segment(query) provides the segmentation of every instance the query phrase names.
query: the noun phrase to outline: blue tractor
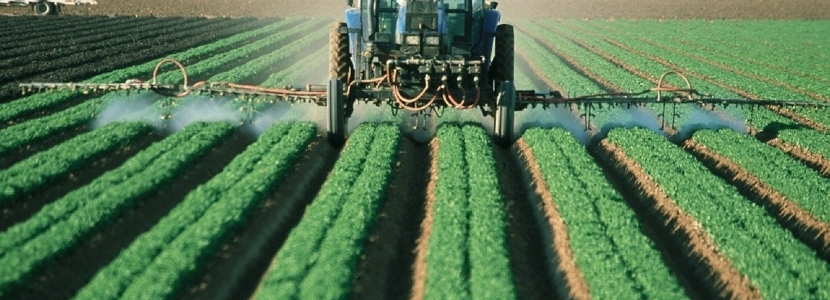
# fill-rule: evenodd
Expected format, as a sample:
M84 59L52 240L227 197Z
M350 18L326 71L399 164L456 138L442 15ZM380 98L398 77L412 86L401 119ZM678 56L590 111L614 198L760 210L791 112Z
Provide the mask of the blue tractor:
M498 3L479 0L349 0L344 21L333 24L330 33L329 80L327 103L329 115L328 134L333 143L345 140L347 118L351 117L355 102L390 103L394 108L420 114L439 107L461 109L480 109L483 114L494 118L494 134L499 142L509 146L513 140L513 114L516 107L516 92L513 84L514 64L513 26L499 23L501 14L496 10Z

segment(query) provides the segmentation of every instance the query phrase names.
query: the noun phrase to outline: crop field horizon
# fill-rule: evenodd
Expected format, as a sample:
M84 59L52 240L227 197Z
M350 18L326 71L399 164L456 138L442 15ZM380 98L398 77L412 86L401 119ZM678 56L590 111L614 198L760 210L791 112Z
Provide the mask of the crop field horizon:
M260 102L240 97L197 95L175 98L149 92L57 90L21 94L19 82L124 82L135 78L148 82L158 61L170 57L185 65L188 82L233 82L271 88L326 83L329 25L336 20L325 18L248 18L60 16L51 20L61 25L11 36L0 47L0 238L0 299L112 299L116 298L397 299L641 299L830 299L830 110L808 107L697 105L588 106L568 105L529 107L516 113L515 144L500 148L493 138L493 120L476 109L446 109L415 116L373 103L358 103L348 125L345 146L335 148L325 139L327 108L316 103ZM725 99L778 100L830 104L830 73L826 41L830 20L676 20L526 19L514 17L503 21L515 27L515 82L517 90L558 91L567 97L608 93L640 92L657 86L662 74L672 71L682 74L699 93ZM38 18L0 16L0 23L14 30L42 23ZM159 71L159 83L183 82L181 71L169 65ZM682 88L687 84L680 76L668 76L665 85Z

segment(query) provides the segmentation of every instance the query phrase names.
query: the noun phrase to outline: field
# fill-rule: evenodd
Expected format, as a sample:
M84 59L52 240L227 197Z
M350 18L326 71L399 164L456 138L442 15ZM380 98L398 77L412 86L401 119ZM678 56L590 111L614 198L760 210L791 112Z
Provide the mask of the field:
M301 299L386 298L599 299L830 298L830 111L780 107L682 107L666 113L661 106L594 109L586 131L581 107L534 108L516 113L521 136L509 150L495 146L478 112L447 112L430 139L414 138L410 120L371 105L350 121L354 128L344 148L332 148L320 133L319 109L309 104L252 107L228 97L189 96L178 102L150 93L57 91L21 95L18 82L121 82L134 78L147 79L158 60L169 56L186 64L189 80L230 81L273 87L325 82L328 28L334 18L244 18L63 16L54 18L0 17L7 32L27 30L0 43L0 267L0 299L213 298ZM830 20L603 20L511 18L516 30L517 89L556 90L571 96L611 92L638 91L655 86L660 74L674 69L687 75L695 89L718 97L830 102L830 74L826 41ZM159 75L162 82L181 82L181 74L171 68Z

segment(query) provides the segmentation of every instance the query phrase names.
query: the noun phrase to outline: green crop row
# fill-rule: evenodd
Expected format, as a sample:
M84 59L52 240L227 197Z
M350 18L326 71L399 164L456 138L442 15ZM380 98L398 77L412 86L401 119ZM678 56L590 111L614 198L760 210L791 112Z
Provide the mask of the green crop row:
M767 99L779 99L814 102L818 101L796 92L795 92L735 73L713 65L706 60L655 41L650 41L640 37L634 36L629 32L624 32L597 22L587 22L575 21L574 23L584 29L598 34L617 35L613 39L635 49L642 51L669 61L685 69L691 70L725 84L754 94ZM825 113L806 110L801 114L825 125L830 125L830 117Z
M686 56L697 60L728 66L746 74L758 77L774 83L765 84L787 89L785 85L794 86L804 90L826 96L830 95L827 84L818 82L810 78L794 74L788 70L795 70L806 71L790 64L785 70L770 68L738 58L732 53L720 53L716 51L717 44L711 41L700 44L694 44L695 41L700 41L715 34L711 32L695 31L689 31L682 39L683 43L662 43L664 48L673 52L682 53ZM678 40L677 36L672 35L671 31L645 23L621 22L613 26L622 30L633 30L644 33L650 39L655 41ZM761 57L771 57L775 54L761 52ZM715 31L727 31L723 28L714 27ZM771 49L768 47L759 47L755 46L754 49ZM740 52L741 57L749 55L749 53ZM814 65L806 70L816 69ZM776 27L781 30L786 27ZM686 39L690 43L685 43Z
M8 122L22 115L47 108L67 101L76 96L78 92L68 91L57 91L49 93L39 93L7 103L0 104L0 123ZM274 24L262 28L241 33L210 44L192 48L186 51L167 56L182 61L186 61L203 56L220 49L263 34L272 33L297 23L299 19L280 20ZM122 82L129 79L148 76L161 58L142 64L98 75L82 82Z
M756 109L752 112L747 108L739 108L732 106L725 110L729 114L735 113L739 116L750 117L750 124L760 129L764 129L768 126L778 127L772 129L778 132L778 136L782 141L799 146L812 152L826 157L830 157L830 142L830 136L813 130L799 128L795 122L765 109ZM619 48L607 42L587 34L574 35L568 34L561 22L543 21L544 27L551 30L556 34L580 40L585 43L604 53L608 54L625 63L649 74L659 74L666 71L666 67L649 59ZM694 88L705 94L711 94L719 97L730 98L740 98L738 95L696 78L690 78ZM681 118L676 125L680 125L692 120ZM601 76L605 74L603 69L595 70ZM613 83L618 83L611 77L607 79ZM631 88L620 82L622 87Z
M262 283L256 299L343 299L349 296L351 280L368 234L375 220L380 206L385 198L385 192L392 175L393 163L396 157L400 135L397 125L385 125L363 124L355 130L321 190L309 206L300 222L291 233L276 256Z
M826 279L830 274L830 265L818 257L813 250L799 241L763 209L740 195L736 188L714 175L693 157L661 136L645 129L611 130L608 139L622 148L625 154L635 160L645 171L680 208L697 220L717 245L718 250L726 256L738 270L749 278L753 285L759 288L764 298L777 299L784 298L807 299L821 299L830 297L830 283Z
M424 294L426 299L516 299L516 293L508 257L506 231L507 227L504 204L500 191L490 142L486 132L478 125L461 126L445 124L437 131L438 153L438 169L436 187L434 196L432 232L429 238L426 259L427 270Z
M5 137L0 143L0 154L69 128L79 126L93 119L98 112L108 103L125 96L127 92L113 92L93 100L88 101L65 110L48 116L32 120L6 128L2 132ZM224 65L245 58L258 50L276 45L291 35L300 32L319 22L320 21L307 21L287 31L283 31L239 49L235 49L224 53L217 54L210 58L188 67L188 73L191 78L196 78L207 75L219 69ZM160 82L169 82L181 80L181 74L178 69L158 75ZM152 66L147 69L152 71Z
M663 264L660 253L652 241L641 232L639 221L620 194L611 187L603 173L583 146L566 130L556 128L549 130L535 128L526 131L523 137L530 147L538 163L538 167L544 176L544 180L567 227L568 235L578 267L583 274L593 298L602 299L679 299L686 298L680 285L667 266Z
M517 30L515 37L517 49L522 49L533 61L528 63L536 64L543 73L552 81L564 89L563 95L579 95L601 93L603 89L587 78L581 75L574 70L570 69L567 64L522 32Z
M825 197L816 197L816 195L830 195L830 181L814 170L807 168L803 164L784 153L761 143L749 136L732 131L724 130L715 131L705 130L694 134L693 139L705 145L712 150L738 164L743 168L777 191L785 195L787 199L796 203L803 208L809 211L821 220L830 223L830 208Z
M76 299L148 298L161 299L172 297L181 287L182 283L192 276L202 265L202 260L215 250L233 229L244 223L247 213L262 201L291 169L316 132L314 125L306 123L296 124L283 123L272 127L235 159L219 174L187 195L183 201L149 231L140 236L109 265L100 271L90 283L80 291Z
M78 136L48 150L36 154L0 172L0 203L11 201L40 188L55 179L83 167L89 160L99 158L127 144L139 136L148 132L152 129L144 123L114 123L100 129Z
M104 174L89 184L74 191L46 206L25 222L17 224L0 234L0 265L4 266L0 271L0 295L7 293L13 287L24 280L37 268L76 244L89 234L117 216L136 201L171 180L196 159L222 141L231 133L233 127L225 123L195 123L184 130L150 147L127 161L120 167Z

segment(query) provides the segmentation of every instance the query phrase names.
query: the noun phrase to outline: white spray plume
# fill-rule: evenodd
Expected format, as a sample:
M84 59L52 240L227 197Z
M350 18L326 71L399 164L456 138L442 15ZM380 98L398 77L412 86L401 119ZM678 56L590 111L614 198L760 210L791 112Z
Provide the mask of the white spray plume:
M570 132L585 146L590 140L589 132L585 130L584 122L572 113L570 109L563 106L546 109L538 108L528 108L522 111L516 111L515 118L514 136L518 137L523 134L526 129L534 127L549 128L559 127L565 129Z
M714 111L707 109L695 106L690 112L679 129L675 139L680 140L685 140L691 137L697 130L708 129L715 130L728 128L740 132L747 132L747 128L746 124L741 117L735 117L734 114L741 115L740 109L724 110L718 110Z
M94 128L99 128L113 122L145 122L157 127L161 127L161 115L156 111L154 103L162 97L152 93L133 93L117 99L109 103L96 117L92 124Z
M661 128L661 124L656 115L650 110L644 107L635 106L628 108L623 108L620 113L614 115L607 123L603 124L599 132L595 137L595 139L600 139L605 138L610 130L616 128L628 128L641 127L646 128L658 134L665 135L665 133Z
M229 98L214 98L199 96L194 96L194 99L188 99L188 101L184 101L173 110L171 118L168 123L168 129L174 132L181 130L186 126L195 122L203 121L208 122L225 122L237 124L244 119L244 115L240 111L233 109L229 104Z

